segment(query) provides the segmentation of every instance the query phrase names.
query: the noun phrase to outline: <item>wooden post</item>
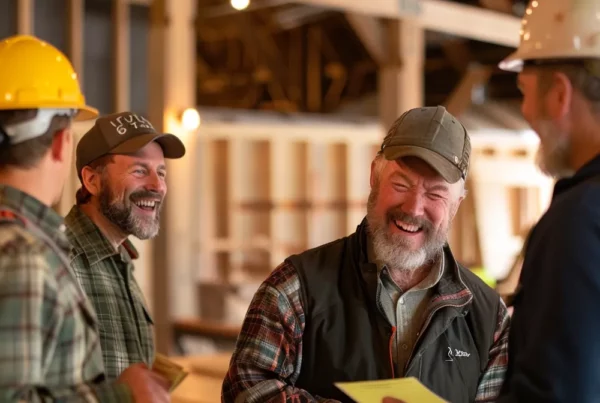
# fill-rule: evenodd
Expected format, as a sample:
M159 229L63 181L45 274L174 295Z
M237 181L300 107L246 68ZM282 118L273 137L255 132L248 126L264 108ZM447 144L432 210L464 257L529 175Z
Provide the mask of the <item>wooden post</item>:
M153 246L154 264L152 271L153 299L153 313L155 321L157 351L169 354L172 344L172 318L195 314L195 282L197 268L193 263L197 255L194 249L198 244L199 232L193 230L198 224L199 210L194 196L198 185L196 132L188 132L181 127L179 116L183 109L196 106L196 34L195 30L196 0L169 1L165 0L154 0L150 5L149 61L149 117L155 127L180 136L187 149L185 157L177 160L167 160L168 180L168 192L162 214L162 229Z
M129 0L113 0L112 17L113 22L112 26L113 34L113 65L114 79L113 83L114 87L113 94L114 98L113 103L113 112L122 112L130 109L130 19Z
M395 20L389 20L384 23L387 41L388 57L384 65L380 67L379 80L379 112L382 124L386 130L402 113L411 108L422 106L424 102L424 85L423 72L425 45L424 40L424 30L416 22L405 20L401 21Z
M68 5L68 19L69 23L67 40L68 46L69 57L78 76L79 81L82 88L84 83L83 74L84 74L83 67L83 57L84 19L84 0L69 0Z
M17 5L17 32L20 34L30 34L30 35L34 33L34 0L18 0Z

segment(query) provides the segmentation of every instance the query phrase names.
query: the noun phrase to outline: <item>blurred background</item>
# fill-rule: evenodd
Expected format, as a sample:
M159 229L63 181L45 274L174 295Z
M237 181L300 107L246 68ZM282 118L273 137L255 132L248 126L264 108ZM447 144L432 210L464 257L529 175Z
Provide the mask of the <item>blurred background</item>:
M538 140L521 116L515 74L501 71L495 65L518 45L521 16L528 11L523 0L0 0L0 38L17 33L32 33L60 48L70 57L81 79L88 102L104 113L130 110L148 117L156 126L181 137L188 147L185 159L168 162L168 193L160 236L152 241L135 242L141 254L134 271L147 297L155 321L158 350L178 358L193 372L176 393L180 401L219 402L220 384L246 310L259 283L287 256L352 233L366 213L370 164L388 127L406 108L444 104L470 131L473 149L467 187L469 192L453 224L450 240L456 259L479 274L502 293L512 293L520 265L518 256L526 233L548 205L553 183L534 166ZM79 184L74 170L57 210L66 215ZM80 137L94 122L76 125Z

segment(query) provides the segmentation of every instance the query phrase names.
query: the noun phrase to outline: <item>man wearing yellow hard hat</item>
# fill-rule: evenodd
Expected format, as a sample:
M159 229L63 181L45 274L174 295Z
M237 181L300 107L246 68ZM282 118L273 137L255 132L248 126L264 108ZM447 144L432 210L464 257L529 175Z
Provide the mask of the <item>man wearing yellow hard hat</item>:
M98 112L86 104L77 77L68 59L56 48L34 37L19 35L0 41L0 401L58 401L157 402L168 401L166 381L151 372L143 365L130 366L115 383L106 383L100 347L96 314L70 269L67 255L69 247L62 218L49 206L59 200L65 180L70 170L73 144L70 128L72 120L95 118Z
M522 113L540 138L539 167L557 180L550 206L532 231L526 247L520 282L514 297L514 312L509 341L508 371L499 402L571 402L575 403L600 402L600 1L586 0L533 0L529 4L521 26L519 49L499 64L502 69L518 72L518 85L523 94Z

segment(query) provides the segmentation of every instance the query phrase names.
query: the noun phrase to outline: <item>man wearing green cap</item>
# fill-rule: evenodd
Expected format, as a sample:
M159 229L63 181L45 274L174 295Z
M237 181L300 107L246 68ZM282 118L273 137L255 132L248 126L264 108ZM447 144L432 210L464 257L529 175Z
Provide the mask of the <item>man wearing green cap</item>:
M151 365L154 360L153 322L142 293L133 274L137 252L128 237L133 236L143 240L155 237L159 230L160 211L167 191L165 158L181 158L185 153L185 146L175 135L159 133L146 118L131 112L124 112L99 117L95 124L81 139L76 149L76 168L82 184L76 195L76 203L66 217L67 235L72 245L71 264L76 275L93 304L99 318L100 336L105 368L109 379L116 379L129 365L140 362Z
M509 316L499 296L476 276L456 262L447 243L449 226L465 194L464 186L469 166L470 139L462 124L441 106L412 109L401 116L392 126L371 166L371 188L366 217L352 235L288 258L264 281L251 302L222 388L222 401L351 401L333 384L344 381L359 381L413 376L444 399L455 403L493 401L497 396L505 374Z

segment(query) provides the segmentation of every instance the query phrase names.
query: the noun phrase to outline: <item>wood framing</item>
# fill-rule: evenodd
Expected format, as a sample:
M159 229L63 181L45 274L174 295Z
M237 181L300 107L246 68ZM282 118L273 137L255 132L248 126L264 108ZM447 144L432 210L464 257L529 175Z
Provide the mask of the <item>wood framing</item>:
M384 24L385 29L387 50L386 52L387 58L384 65L380 67L378 81L379 113L383 127L388 128L404 112L411 108L422 106L424 101L424 78L423 69L425 48L423 28L409 20L386 20Z
M356 13L345 13L346 18L356 34L360 39L366 49L375 62L380 65L386 61L386 52L387 48L386 43L387 39L386 34L380 20L376 17L368 15Z
M232 324L240 324L252 294L267 275L289 255L336 239L352 232L365 216L370 187L370 164L381 142L383 127L374 120L362 119L354 123L347 121L334 122L303 115L282 116L236 111L213 112L209 109L200 111L204 117L199 143L202 165L199 183L201 189L199 250L202 257L198 266L200 309L203 319L219 320ZM484 266L496 277L502 277L522 240L520 235L522 227L538 218L549 201L546 196L551 188L551 180L543 176L535 166L534 157L537 144L535 136L502 129L494 130L472 130L472 163L467 184L468 193L451 228L450 243L457 259L470 267ZM514 201L513 193L526 192Z
M113 68L114 76L113 87L114 85L113 94L114 98L113 103L114 112L126 111L130 109L130 9L130 0L113 0L112 14L113 46Z
M421 0L417 2L391 1L339 0L297 0L302 3L342 10L347 12L394 19L411 19L425 29L442 32L475 40L507 46L516 47L519 42L520 19L514 16L480 8L461 4L445 0ZM407 9L402 6L406 3L416 3L416 8Z
M16 17L17 21L17 32L20 34L30 34L30 35L34 33L34 0L17 0L17 13Z
M80 83L84 83L83 74L83 51L84 25L84 0L69 0L67 12L68 14L68 19L67 40L69 57L77 74Z
M196 34L195 30L196 0L180 0L176 2L165 0L153 0L150 7L149 61L149 118L158 129L179 135L186 147L185 159L167 160L168 178L168 194L161 214L162 224L161 232L153 244L154 257L152 270L153 306L157 352L169 353L172 346L172 317L195 314L195 308L188 302L194 300L195 291L194 282L197 253L194 249L199 233L194 231L198 210L197 205L199 197L196 193L198 177L196 134L188 132L181 126L180 115L185 109L196 105Z

